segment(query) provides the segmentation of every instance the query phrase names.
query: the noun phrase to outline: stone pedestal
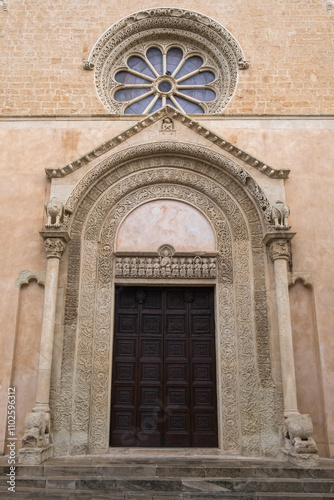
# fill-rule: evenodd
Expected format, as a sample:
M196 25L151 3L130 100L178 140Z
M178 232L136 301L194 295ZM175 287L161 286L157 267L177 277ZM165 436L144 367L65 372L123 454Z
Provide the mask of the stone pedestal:
M288 231L278 231L266 235L264 242L269 248L270 256L274 263L279 336L284 405L285 431L285 448L283 451L288 460L295 465L307 467L317 465L319 461L316 444L312 437L313 429L312 421L310 415L301 415L298 410L295 370L293 348L288 283L288 272L287 265L290 255L291 240L295 234Z
M47 257L47 266L45 286L43 317L39 363L38 371L36 403L31 413L27 413L25 421L25 433L22 441L23 447L19 452L19 463L33 465L39 464L53 455L53 447L51 443L50 424L50 414L49 401L53 344L56 304L59 268L59 263L67 242L69 238L67 234L54 231L47 231L40 234L43 236Z

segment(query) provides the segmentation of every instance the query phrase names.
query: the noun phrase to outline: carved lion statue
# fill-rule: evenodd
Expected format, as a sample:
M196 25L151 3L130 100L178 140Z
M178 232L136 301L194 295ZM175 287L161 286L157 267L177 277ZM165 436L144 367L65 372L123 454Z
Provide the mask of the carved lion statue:
M61 221L63 220L64 212L64 206L62 202L57 198L56 197L52 197L50 201L46 203L45 204L45 209L47 217L47 222L45 225L46 228L55 227L56 228L61 226Z
M283 202L278 200L272 208L271 215L273 221L276 229L289 229L290 227L288 224L288 216L290 215L290 211L288 205L287 205Z

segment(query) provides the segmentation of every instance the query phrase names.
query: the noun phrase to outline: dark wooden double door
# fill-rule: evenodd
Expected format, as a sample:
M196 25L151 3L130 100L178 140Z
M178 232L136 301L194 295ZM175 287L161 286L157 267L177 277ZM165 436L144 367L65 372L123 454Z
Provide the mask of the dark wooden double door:
M213 288L200 288L116 287L115 322L114 335L110 445L117 447L218 447L217 424L214 316Z

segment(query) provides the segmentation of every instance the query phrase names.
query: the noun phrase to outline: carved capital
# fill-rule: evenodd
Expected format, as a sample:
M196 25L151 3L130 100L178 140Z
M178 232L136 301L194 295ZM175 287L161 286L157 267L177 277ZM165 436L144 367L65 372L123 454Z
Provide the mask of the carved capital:
M39 233L44 238L44 244L47 256L47 258L56 258L60 259L66 247L66 243L70 240L68 233L64 231L54 230L47 231L43 231Z
M279 232L277 233L267 233L263 241L269 248L269 253L272 260L281 259L289 260L290 257L291 245L290 243L292 238L294 237L296 233L284 232Z
M60 259L64 251L66 246L66 242L61 238L48 238L44 240L44 244L47 256L47 258L58 258Z
M290 256L290 246L288 241L283 239L279 239L274 241L269 245L269 252L270 256L273 261L277 259L284 259L288 260Z

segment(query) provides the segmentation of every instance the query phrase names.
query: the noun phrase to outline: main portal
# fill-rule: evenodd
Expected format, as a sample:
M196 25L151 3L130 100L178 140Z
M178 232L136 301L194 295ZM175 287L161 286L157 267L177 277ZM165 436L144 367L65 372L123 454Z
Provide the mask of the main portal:
M115 308L110 445L116 447L218 447L215 348L214 289L210 287L176 287L115 287Z

